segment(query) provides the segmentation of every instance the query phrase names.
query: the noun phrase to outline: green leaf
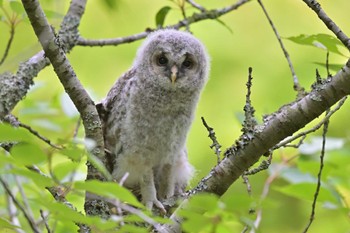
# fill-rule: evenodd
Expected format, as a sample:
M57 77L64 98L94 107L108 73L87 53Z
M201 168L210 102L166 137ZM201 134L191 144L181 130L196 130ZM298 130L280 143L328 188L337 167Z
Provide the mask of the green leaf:
M311 183L316 183L317 181L316 177L315 177L309 173L305 173L301 172L298 168L292 167L288 168L285 168L281 171L280 176L281 177L289 182L293 184L310 182ZM273 169L275 168L279 165L275 165L270 167Z
M313 200L316 189L316 183L297 183L299 184L295 184L287 185L283 187L280 187L274 188L278 191L286 195L294 197L303 200L311 201ZM322 186L321 186L317 201L320 202L327 202L338 203L337 199L335 197L329 190Z
M34 144L24 143L20 143L13 146L10 151L11 154L16 161L17 162L26 166L28 166L41 163L42 162L46 161L47 157L44 153L40 148L40 147Z
M83 149L79 147L74 144L67 145L64 149L59 151L59 153L66 156L72 160L73 161L80 161L85 154L85 149Z
M117 183L113 182L103 182L96 180L88 180L90 181L80 182L75 182L73 186L77 189L85 190L87 191L104 197L118 199L121 201L125 202L136 207L144 208L144 207L129 190L124 187L121 186Z
M20 227L13 225L5 219L4 218L0 218L0 229L6 228L11 229L16 229ZM6 230L3 232L7 232Z
M3 5L3 0L0 0L0 7L4 6Z
M319 136L313 136L308 142L304 142L299 148L300 153L308 155L317 154L321 153L323 137ZM328 151L339 149L340 149L344 146L345 142L345 139L341 138L337 138L327 137L326 139L326 143L325 150Z
M181 208L178 212L179 215L185 219L182 225L183 230L187 232L200 232L210 224L211 224L211 221L206 217L202 214L182 209Z
M8 124L0 123L0 141L27 141L29 140L31 136L29 132L22 128L15 128L11 126Z
M166 15L168 14L171 9L171 7L167 6L165 6L161 8L157 13L155 19L156 27L163 27Z
M33 181L37 186L43 188L50 187L54 185L54 181L50 178L39 174L38 173L27 169L22 169L14 168L10 170L10 173L20 175L28 179Z
M337 46L344 47L342 43L336 38L330 35L326 34L320 34L310 35L300 34L302 35L291 37L289 37L285 38L298 44L312 46L327 50L334 53L344 56L339 50Z
M232 34L233 34L233 31L226 23L219 19L215 19L215 21L219 23L223 26Z
M53 172L58 180L62 181L70 175L72 175L72 173L75 173L79 165L80 164L76 163L69 161L70 162L66 162L60 163L54 166L53 171Z
M199 194L192 197L188 202L186 206L186 209L189 209L196 212L203 213L207 211L212 211L218 209L218 201L219 201L217 196L212 194L204 193L203 194Z
M126 224L122 226L118 231L119 232L136 233L146 233L150 231L146 229L148 228L132 225L134 224Z
M337 72L345 65L343 64L328 64L329 69L333 71ZM325 68L326 68L326 64L324 63L319 62L315 62L313 63L321 66Z
M12 10L13 11L20 15L21 14L23 14L25 12L23 6L20 2L16 1L10 1L9 4L10 2L10 7Z
M87 153L88 161L92 163L91 164L107 178L107 180L112 180L112 176L111 175L105 166L100 159L95 156L91 153Z

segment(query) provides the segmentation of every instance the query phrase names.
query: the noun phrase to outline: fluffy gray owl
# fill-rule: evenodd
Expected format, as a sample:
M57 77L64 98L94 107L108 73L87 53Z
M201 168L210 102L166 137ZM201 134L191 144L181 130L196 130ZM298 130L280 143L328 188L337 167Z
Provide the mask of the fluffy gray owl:
M188 33L169 29L164 29L151 33L139 49L132 68L118 79L102 103L104 115L104 131L106 147L115 157L114 167L112 175L118 181L127 173L129 174L123 185L129 188L139 190L143 203L150 209L155 206L164 211L163 204L159 201L181 193L191 177L193 171L193 167L189 164L185 145L187 136L201 92L207 80L209 68L209 60L205 49L201 42Z

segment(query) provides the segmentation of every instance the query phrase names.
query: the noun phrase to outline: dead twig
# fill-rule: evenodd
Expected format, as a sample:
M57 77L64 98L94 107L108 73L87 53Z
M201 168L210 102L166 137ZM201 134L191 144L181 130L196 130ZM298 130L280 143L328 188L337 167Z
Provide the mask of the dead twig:
M220 156L221 154L221 146L217 140L214 129L207 124L204 118L205 117L201 117L202 122L205 127L209 133L208 137L212 140L212 144L210 146L211 149L214 148L216 149L214 150L217 157L217 163L219 164L221 160Z

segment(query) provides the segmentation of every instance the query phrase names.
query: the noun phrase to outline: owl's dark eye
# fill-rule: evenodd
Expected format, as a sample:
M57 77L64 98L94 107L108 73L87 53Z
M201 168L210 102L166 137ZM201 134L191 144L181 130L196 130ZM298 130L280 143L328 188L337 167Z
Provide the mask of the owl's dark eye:
M186 59L182 64L182 66L188 69L190 69L193 65L193 61L189 59Z
M162 55L158 57L157 61L158 65L163 66L167 64L168 63L168 59L163 55Z

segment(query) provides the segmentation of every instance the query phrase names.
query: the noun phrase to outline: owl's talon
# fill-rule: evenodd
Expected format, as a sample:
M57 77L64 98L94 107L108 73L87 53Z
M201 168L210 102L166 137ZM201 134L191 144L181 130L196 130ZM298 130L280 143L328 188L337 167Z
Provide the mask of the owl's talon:
M147 201L145 205L148 210L152 210L153 209L153 205L154 206L159 209L159 210L161 213L162 214L166 214L166 211L162 203L156 199L155 200L149 201Z

